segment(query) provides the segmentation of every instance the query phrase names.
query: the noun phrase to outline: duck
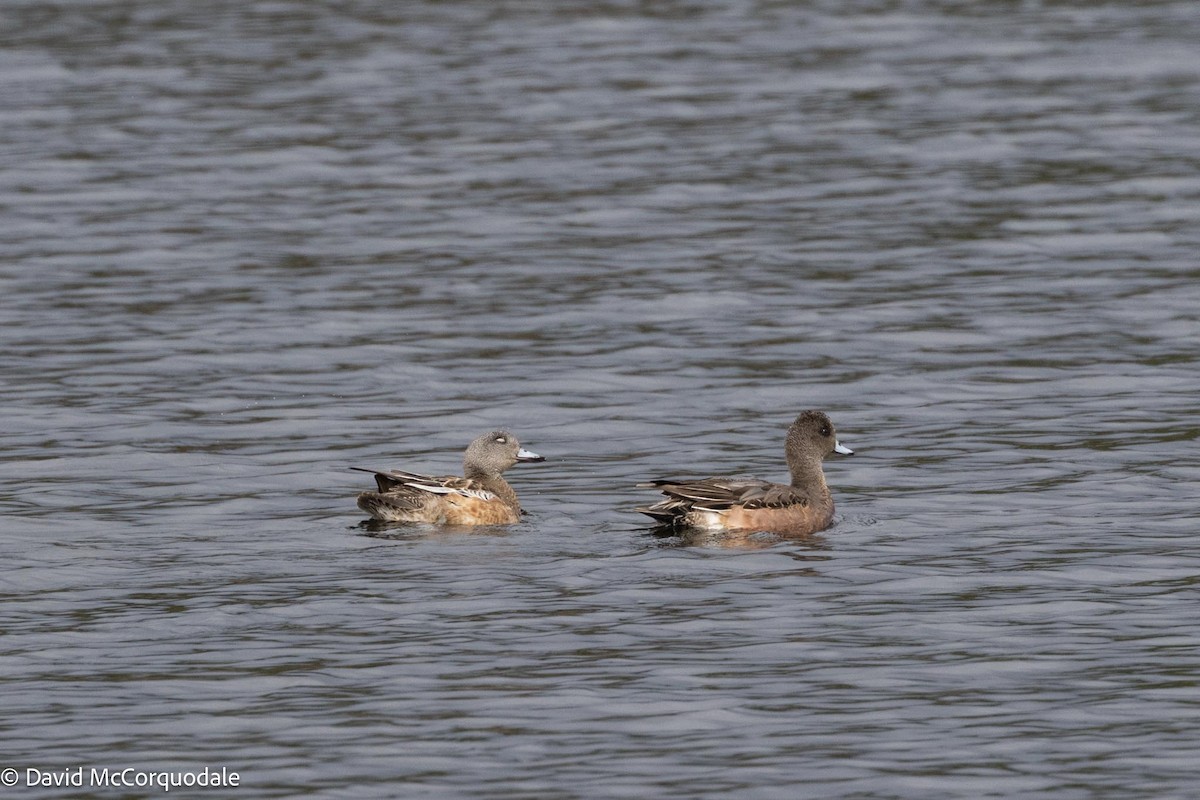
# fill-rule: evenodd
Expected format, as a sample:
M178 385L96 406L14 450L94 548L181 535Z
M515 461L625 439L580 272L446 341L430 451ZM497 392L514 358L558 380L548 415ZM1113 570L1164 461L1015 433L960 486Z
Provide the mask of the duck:
M515 491L501 475L517 463L545 461L543 457L522 447L516 436L506 430L495 430L477 437L466 448L463 465L463 476L430 476L413 472L354 467L350 469L374 474L378 491L364 491L357 496L357 506L376 521L426 523L444 525L498 525L518 522L523 513Z
M661 479L638 484L640 488L656 488L666 495L664 499L636 510L653 518L660 528L691 528L712 531L752 531L794 536L806 536L826 529L834 518L834 501L823 472L822 462L829 454L852 455L854 451L839 442L832 421L823 411L807 410L800 413L788 429L785 441L785 454L791 477L790 484L781 484L750 477L737 476L694 479Z

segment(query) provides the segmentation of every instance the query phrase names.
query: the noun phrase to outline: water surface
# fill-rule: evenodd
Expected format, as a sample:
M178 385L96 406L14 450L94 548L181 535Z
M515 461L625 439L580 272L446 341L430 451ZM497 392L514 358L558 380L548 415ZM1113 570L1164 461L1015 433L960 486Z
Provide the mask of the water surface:
M19 769L237 769L242 797L1184 798L1194 792L1200 562L1195 547L1200 78L1193 4L951 3L361 3L7 3L0 12L0 325L3 764ZM812 539L738 547L655 538L632 508L650 498L638 480L729 472L783 478L782 433L803 408L826 409L856 456L826 464L839 512L835 527ZM350 464L454 472L469 439L502 425L550 460L509 474L530 514L520 526L471 532L405 527L370 536L352 499L370 481Z

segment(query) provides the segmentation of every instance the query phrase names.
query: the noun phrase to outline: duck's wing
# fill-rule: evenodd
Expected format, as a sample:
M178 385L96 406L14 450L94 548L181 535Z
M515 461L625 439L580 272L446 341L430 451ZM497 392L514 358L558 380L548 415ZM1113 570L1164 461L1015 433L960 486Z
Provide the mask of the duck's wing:
M479 482L469 479L456 476L430 476L397 470L382 470L358 467L351 467L352 470L373 473L380 493L410 493L415 490L435 494L453 494L488 501L497 499L495 494L483 488Z
M781 508L796 505L807 505L809 499L790 486L746 477L711 477L697 480L680 480L666 479L653 481L638 485L645 488L657 488L668 497L647 509L638 509L648 513L653 510L652 516L674 517L680 513L692 510L722 512L736 506L748 508Z
M762 482L760 486L749 488L743 494L738 504L747 509L780 508L803 507L809 505L809 499L807 495L788 485L774 483Z

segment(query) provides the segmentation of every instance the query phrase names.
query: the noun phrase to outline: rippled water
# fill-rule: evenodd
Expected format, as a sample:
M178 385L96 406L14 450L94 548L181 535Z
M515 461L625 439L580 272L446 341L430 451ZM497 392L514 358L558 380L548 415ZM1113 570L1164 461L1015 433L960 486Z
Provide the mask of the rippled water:
M8 2L0 10L0 373L5 423L0 434L2 767L51 769L238 770L240 797L1185 798L1196 791L1195 732L1200 709L1200 562L1195 543L1200 207L1200 19L1193 3L363 2ZM782 432L802 408L826 409L857 456L826 465L840 515L817 539L733 547L654 537L632 508L651 496L632 485L653 476L731 472L783 478ZM449 473L474 434L505 425L550 461L510 473L530 517L519 526L473 532L361 527L351 463Z

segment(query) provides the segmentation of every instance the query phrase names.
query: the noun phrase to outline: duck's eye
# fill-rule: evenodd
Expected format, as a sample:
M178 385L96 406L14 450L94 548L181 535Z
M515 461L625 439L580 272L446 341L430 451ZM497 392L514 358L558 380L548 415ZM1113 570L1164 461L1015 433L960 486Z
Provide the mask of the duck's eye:
M831 436L831 429L827 426L822 426L819 432L821 436L826 437Z

